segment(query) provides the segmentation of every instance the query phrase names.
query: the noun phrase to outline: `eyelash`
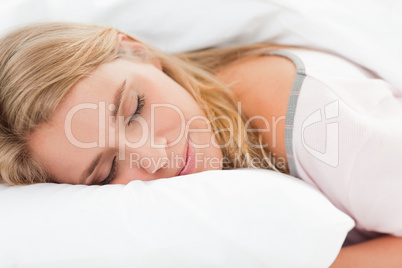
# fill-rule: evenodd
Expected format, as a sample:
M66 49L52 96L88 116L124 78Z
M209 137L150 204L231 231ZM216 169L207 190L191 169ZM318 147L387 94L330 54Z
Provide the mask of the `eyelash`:
M145 98L143 94L139 95L137 95L137 108L135 112L131 117L127 125L130 125L132 121L133 121L141 114L143 109L145 105Z
M117 156L115 156L112 162L111 170L108 176L107 177L107 178L100 182L100 185L105 185L110 183L115 177L117 172L117 168L116 161Z
M137 96L137 108L135 112L131 117L129 120L128 125L133 121L141 114L143 109L145 105L145 98L143 94ZM105 185L110 183L115 177L117 172L116 157L117 156L115 156L112 162L112 166L109 174L107 177L107 178L100 182L100 185Z

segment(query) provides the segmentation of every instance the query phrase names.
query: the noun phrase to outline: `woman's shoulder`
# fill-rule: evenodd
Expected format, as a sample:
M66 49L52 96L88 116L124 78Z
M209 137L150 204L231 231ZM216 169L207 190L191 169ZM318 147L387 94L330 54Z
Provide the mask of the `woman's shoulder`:
M217 76L225 82L231 84L231 89L239 99L247 105L249 101L254 100L263 105L264 110L268 109L267 104L276 103L281 99L286 100L287 103L289 93L296 75L296 68L293 62L287 58L276 55L265 55L261 56L252 56L241 59L221 69ZM256 102L253 102L253 107L255 107ZM271 111L275 114L275 111Z
M223 80L228 83L235 83L232 88L233 91L238 94L244 94L243 90L246 86L248 89L251 85L259 87L259 86L263 86L263 83L274 86L279 86L278 83L282 85L286 84L285 86L293 83L293 80L296 75L296 69L294 63L287 58L277 55L268 55L253 56L242 58L222 68L217 75Z
M242 105L242 111L248 118L255 117L260 119L252 120L251 125L259 129L264 130L263 138L269 145L269 149L279 157L283 157L286 161L286 154L284 138L286 114L290 92L296 75L296 68L293 62L286 57L274 55L264 55L260 56L252 56L241 59L225 67L216 75L226 83L232 84L231 88Z

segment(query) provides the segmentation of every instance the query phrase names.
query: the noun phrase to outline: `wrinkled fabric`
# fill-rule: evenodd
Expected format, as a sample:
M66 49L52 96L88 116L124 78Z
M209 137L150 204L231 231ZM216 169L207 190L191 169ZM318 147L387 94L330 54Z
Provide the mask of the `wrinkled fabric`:
M294 49L285 51L284 55L298 62L298 75L304 78L298 89L294 87L290 96L298 100L289 101L286 129L291 135L290 146L287 150L291 174L309 183L324 193L335 206L353 218L356 223L356 228L348 234L346 244L352 244L376 237L384 233L402 236L402 170L401 166L402 156L402 98L390 84L376 77L366 70L346 60L320 52Z

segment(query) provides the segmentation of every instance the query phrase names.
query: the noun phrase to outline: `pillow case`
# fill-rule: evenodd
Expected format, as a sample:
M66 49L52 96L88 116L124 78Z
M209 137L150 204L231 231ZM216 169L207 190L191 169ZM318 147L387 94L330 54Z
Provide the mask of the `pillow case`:
M126 185L93 186L58 184L40 184L25 186L12 186L0 185L0 267L143 267L328 267L335 259L349 230L354 226L353 220L337 209L316 189L295 178L269 170L240 169L224 171L210 171L184 176L147 182L134 181Z

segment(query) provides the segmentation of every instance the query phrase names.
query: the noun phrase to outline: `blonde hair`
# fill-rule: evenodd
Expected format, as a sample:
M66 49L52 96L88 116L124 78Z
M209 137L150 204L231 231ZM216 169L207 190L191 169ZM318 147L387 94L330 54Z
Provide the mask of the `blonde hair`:
M72 23L42 23L23 27L7 35L0 39L0 172L0 181L11 185L49 182L50 179L39 161L33 157L28 146L30 136L38 126L49 121L56 108L72 87L79 81L90 74L101 65L119 58L127 58L141 60L150 60L134 50L130 54L119 46L117 37L120 32L114 28ZM231 128L227 120L215 120L223 115L233 119L239 117L235 98L228 85L219 80L213 75L219 68L247 55L249 52L264 48L266 50L277 48L277 46L265 44L237 48L213 49L178 55L164 53L148 45L150 56L160 59L163 71L187 90L200 105L211 122L218 144L226 144L222 150L224 157L231 160L223 164L225 169L244 167L276 169L265 147L255 148L249 144L262 144L262 136L246 134L244 116L240 115L243 120L232 120L234 132L238 135L219 130ZM252 161L256 156L264 160L257 165Z

